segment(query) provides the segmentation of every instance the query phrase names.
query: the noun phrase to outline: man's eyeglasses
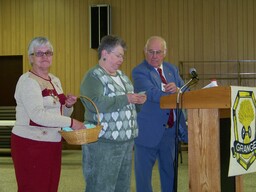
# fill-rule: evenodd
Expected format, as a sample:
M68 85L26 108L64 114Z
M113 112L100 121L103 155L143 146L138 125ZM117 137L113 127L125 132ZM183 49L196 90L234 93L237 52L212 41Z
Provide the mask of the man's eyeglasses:
M44 55L48 57L53 56L53 52L51 51L43 52L39 51L31 54L29 55L35 55L37 57L43 57Z
M147 50L147 53L152 56L155 54L157 56L163 55L165 52L166 51L158 50Z
M110 52L112 53L119 59L123 59L124 61L125 57L125 56L119 53L117 53L113 51Z

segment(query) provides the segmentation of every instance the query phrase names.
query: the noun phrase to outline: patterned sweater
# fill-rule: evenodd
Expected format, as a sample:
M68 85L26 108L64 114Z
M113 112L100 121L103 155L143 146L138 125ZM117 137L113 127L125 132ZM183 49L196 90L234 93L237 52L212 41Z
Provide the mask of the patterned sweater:
M31 72L27 72L20 77L16 86L15 95L14 95L17 104L16 109L16 121L15 125L12 130L12 133L21 137L41 141L57 142L61 141L61 136L58 132L62 127L71 126L72 121L70 117L64 117L66 116L70 116L74 108L65 108L65 96L62 89L61 84L58 78L51 74L49 74L50 80L42 78Z
M100 139L119 141L124 141L132 139L137 137L138 133L137 120L136 122L137 115L135 105L128 102L127 93L133 93L133 86L131 82L127 76L118 70L117 73L121 81L124 86L124 88L120 85L98 65L94 66L85 76L80 87L81 95L91 98L96 105L99 111L100 122L103 127L99 135ZM86 122L93 123L97 123L97 114L95 109L86 99L82 99L82 102L85 108L85 113L84 117Z

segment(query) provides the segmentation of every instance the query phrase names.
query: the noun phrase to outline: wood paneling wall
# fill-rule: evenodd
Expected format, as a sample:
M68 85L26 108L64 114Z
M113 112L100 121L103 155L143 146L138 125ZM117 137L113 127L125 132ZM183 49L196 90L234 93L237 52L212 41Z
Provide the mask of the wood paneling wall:
M89 48L89 5L106 3L111 5L112 17L112 33L120 36L127 42L128 48L126 55L126 59L121 69L130 77L132 68L138 64L143 58L143 50L146 39L152 35L158 35L162 36L166 39L168 46L168 52L166 60L178 65L179 61L187 60L191 61L196 60L226 60L255 59L256 51L256 0L0 0L0 55L23 55L24 62L23 72L28 71L29 67L27 56L27 47L30 40L36 36L47 36L53 44L54 48L54 54L53 65L50 71L61 79L65 92L72 92L79 96L79 88L81 80L84 74L88 69L97 63L97 51ZM209 69L202 64L197 67L204 71L214 70L216 69Z

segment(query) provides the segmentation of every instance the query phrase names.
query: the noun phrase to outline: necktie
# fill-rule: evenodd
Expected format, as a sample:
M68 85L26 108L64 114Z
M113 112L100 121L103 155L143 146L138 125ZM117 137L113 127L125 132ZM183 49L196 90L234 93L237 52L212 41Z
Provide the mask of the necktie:
M168 124L169 128L171 128L172 127L174 123L173 110L172 108L170 111L170 113L167 124ZM159 73L162 83L167 84L167 82L165 78L162 73L162 69L161 68L157 68L157 70Z

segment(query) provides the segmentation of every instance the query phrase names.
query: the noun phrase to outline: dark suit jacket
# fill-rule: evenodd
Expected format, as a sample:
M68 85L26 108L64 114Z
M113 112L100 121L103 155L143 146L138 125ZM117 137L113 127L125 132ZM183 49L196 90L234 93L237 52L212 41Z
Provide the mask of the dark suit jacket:
M136 93L146 90L147 100L141 107L137 118L139 129L139 136L135 139L135 143L148 147L154 147L158 145L162 137L165 130L167 121L169 116L170 110L160 108L160 98L171 93L166 93L161 90L161 80L159 75L155 68L148 64L146 60L134 68L132 72L132 76L134 83L134 88ZM167 82L175 82L177 87L181 87L184 83L179 74L178 68L176 66L166 62L163 62L163 71ZM180 118L179 134L182 140L187 142L187 129L183 113L181 113ZM176 123L173 125L176 126Z

